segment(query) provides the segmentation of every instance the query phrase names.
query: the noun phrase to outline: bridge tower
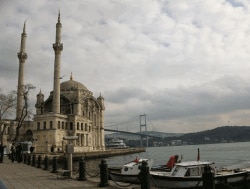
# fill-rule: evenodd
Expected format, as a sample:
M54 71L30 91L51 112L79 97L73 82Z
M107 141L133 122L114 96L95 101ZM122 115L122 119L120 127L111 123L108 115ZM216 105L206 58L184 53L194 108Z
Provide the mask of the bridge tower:
M141 148L143 146L142 139L143 141L142 132L142 127L144 127L147 135L147 129L146 118L146 114L142 114L144 115L140 115L140 127L141 141ZM148 135L146 138L147 146L145 147L148 147Z

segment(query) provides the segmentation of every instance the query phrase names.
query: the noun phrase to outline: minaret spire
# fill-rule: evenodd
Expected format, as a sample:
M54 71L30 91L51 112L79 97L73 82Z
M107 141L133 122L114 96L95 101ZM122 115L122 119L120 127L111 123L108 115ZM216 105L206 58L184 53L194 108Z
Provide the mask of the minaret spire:
M26 31L26 22L25 20L23 28L23 32L21 35L21 40L20 51L17 55L19 60L19 64L18 81L17 98L17 103L16 116L16 120L19 120L21 116L22 110L24 105L23 101L24 101L23 97L24 89L24 64L28 56L27 57L26 48L26 39L27 35L25 29Z
M60 23L60 10L59 8L58 19L58 23Z
M56 37L54 45L53 43L53 48L55 53L54 68L54 79L53 94L53 98L52 111L55 113L60 113L60 72L61 56L61 52L63 49L63 45L61 42L61 31L62 25L60 22L60 12L59 10L58 17L58 21L56 25Z
M26 33L26 20L25 20L23 28L23 33Z

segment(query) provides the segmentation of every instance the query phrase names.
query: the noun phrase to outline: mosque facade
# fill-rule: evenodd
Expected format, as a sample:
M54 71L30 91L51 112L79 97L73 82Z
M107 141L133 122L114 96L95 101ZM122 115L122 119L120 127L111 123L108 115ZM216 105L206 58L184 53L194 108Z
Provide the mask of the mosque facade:
M63 139L65 136L77 136L77 138L74 142L74 152L98 151L105 150L104 135L104 110L105 112L104 98L100 95L99 97L95 98L90 90L83 84L73 79L72 72L69 80L61 83L60 81L61 77L60 73L61 61L61 54L63 50L63 45L61 41L61 36L62 26L59 12L56 27L56 35L53 47L55 53L53 83L53 90L46 100L41 90L37 96L36 105L35 103L36 112L34 116L33 121L29 122L25 121L20 130L20 140L32 140L34 143L36 152L48 152L53 148L54 151L64 151L68 141ZM24 105L22 89L24 85L24 67L27 56L25 45L27 36L25 30L25 23L21 37L21 41L20 52L18 53L19 65L17 99L16 120L20 118L21 111ZM8 139L10 142L12 136L14 135L16 124L14 120L8 129Z

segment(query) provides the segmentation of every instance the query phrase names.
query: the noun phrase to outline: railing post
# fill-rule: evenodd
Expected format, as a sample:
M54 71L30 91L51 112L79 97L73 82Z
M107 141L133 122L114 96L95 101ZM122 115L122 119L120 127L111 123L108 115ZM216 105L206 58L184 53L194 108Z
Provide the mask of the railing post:
M41 159L42 159L40 154L38 157L37 168L41 168Z
M0 145L0 163L3 163L4 153L4 148L6 148L2 145Z
M100 172L100 180L99 187L105 187L109 185L108 180L108 167L106 161L107 160L102 159L101 162L100 166L99 164Z
M28 165L32 164L31 163L31 155L28 155L27 164Z
M56 156L54 156L52 162L52 167L53 169L52 168L52 173L57 173L57 161Z
M66 157L63 158L64 164L63 165L63 169L68 170L68 161ZM65 172L64 174L63 172L63 176L68 176L69 177L70 176L68 172Z
M202 175L203 185L203 189L215 189L214 175L215 174L211 172L211 168L209 166L205 166L204 169L204 173Z
M23 154L23 159L24 159L23 163L26 164L27 162L27 154Z
M148 165L146 161L142 161L142 165L138 168L141 170L139 174L139 178L141 182L141 189L150 189L150 176L149 169Z
M36 155L33 155L32 158L32 166L36 166Z
M85 161L83 157L81 157L79 163L79 176L78 180L81 181L86 180L85 167L86 169L85 162Z
M46 154L44 161L44 170L48 170L48 164L49 160L48 162L48 156Z

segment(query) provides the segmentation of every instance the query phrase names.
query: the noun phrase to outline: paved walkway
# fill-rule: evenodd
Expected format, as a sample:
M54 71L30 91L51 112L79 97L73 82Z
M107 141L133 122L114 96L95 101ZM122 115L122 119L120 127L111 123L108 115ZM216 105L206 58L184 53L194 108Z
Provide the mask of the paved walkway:
M0 189L2 189L1 181L6 185L8 189L65 189L71 189L94 188L100 188L98 186L100 182L100 177L90 178L87 177L87 181L79 181L75 178L71 179L65 179L57 178L57 174L53 173L50 171L46 171L40 168L33 167L29 165L22 163L18 163L16 162L12 163L6 156L4 159L4 163L0 163ZM120 187L113 182L114 181L109 181L109 186L102 188L113 189L117 188L136 189L140 189L140 186L136 186L134 185L126 187ZM128 185L123 183L122 185Z

